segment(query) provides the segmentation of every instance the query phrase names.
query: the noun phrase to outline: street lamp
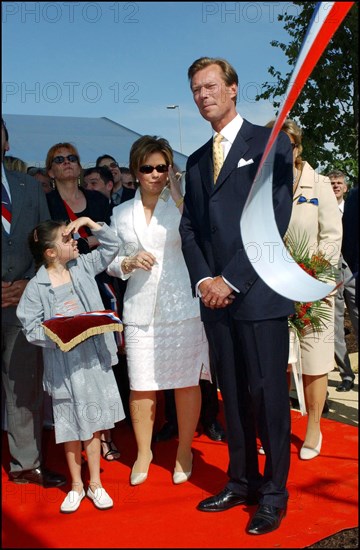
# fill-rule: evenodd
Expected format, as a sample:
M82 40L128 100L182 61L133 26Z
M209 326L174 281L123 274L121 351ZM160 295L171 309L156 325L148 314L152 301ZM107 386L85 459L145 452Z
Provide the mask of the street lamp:
M181 125L181 121L180 106L178 105L169 105L165 108L170 109L178 109L179 128L180 144L180 151L182 154L182 136Z

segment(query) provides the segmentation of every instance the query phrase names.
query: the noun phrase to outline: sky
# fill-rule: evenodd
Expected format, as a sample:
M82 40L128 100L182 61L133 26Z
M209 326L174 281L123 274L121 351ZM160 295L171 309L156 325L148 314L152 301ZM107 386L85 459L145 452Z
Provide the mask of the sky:
M267 69L272 65L284 75L290 71L283 50L270 46L272 40L288 43L290 37L276 17L286 11L294 14L298 8L286 2L101 2L2 2L2 112L6 121L6 114L20 114L91 117L107 117L140 134L158 135L167 138L174 149L188 156L211 137L211 127L200 115L194 103L187 78L187 71L192 62L202 56L224 57L236 68L239 78L238 110L243 117L254 123L264 125L276 114L270 101L255 102L255 97L265 82L273 80ZM178 105L173 109L166 109L171 105Z

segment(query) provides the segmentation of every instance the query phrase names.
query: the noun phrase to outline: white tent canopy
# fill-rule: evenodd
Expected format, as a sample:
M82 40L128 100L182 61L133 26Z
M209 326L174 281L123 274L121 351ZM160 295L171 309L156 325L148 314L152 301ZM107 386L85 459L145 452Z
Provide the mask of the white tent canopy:
M71 142L79 152L81 163L84 168L95 165L97 157L104 154L109 154L115 158L120 166L128 166L129 153L131 146L141 135L105 117L98 118L53 116L25 115L3 114L3 118L8 129L10 148L9 155L17 157L26 162L28 166L44 166L47 153L51 146L60 142ZM179 152L174 151L174 161L181 170L185 169L187 157Z

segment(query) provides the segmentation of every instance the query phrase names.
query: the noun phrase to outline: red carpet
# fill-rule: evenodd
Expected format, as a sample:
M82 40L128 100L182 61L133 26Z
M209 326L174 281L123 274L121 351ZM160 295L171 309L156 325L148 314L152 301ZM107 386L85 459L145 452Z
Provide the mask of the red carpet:
M298 456L306 425L306 418L292 410L291 468L288 485L290 496L287 515L277 531L263 536L246 535L245 528L256 507L239 506L222 513L203 513L196 510L197 503L202 499L222 489L226 482L227 454L226 444L213 442L203 435L197 436L193 443L194 461L193 474L189 482L175 487L172 482L177 440L154 445L154 460L150 467L148 480L143 484L134 488L129 485L129 472L135 457L135 445L132 431L124 421L118 425L113 438L121 452L120 461L112 463L102 460L102 482L114 501L114 508L106 511L97 510L89 499L85 498L77 512L67 515L59 513L59 507L69 488L46 489L33 485L15 485L7 480L8 455L7 436L3 434L2 507L3 533L2 545L6 548L247 548L303 548L340 531L358 526L358 428L322 418L323 446L319 457L310 461L301 461ZM53 432L44 432L47 467L68 474L62 445L55 446ZM265 457L259 456L260 466L264 464Z

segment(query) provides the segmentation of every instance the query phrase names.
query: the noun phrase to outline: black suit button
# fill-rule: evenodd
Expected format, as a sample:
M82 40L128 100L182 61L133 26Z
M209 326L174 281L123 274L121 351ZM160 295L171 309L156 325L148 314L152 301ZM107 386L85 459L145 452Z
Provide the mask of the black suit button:
M8 270L8 272L12 272L14 268L13 267L9 267Z
M216 226L212 226L211 231L213 233L215 233L217 231L217 227Z
M10 246L13 244L11 240L9 240L8 243L9 247Z

